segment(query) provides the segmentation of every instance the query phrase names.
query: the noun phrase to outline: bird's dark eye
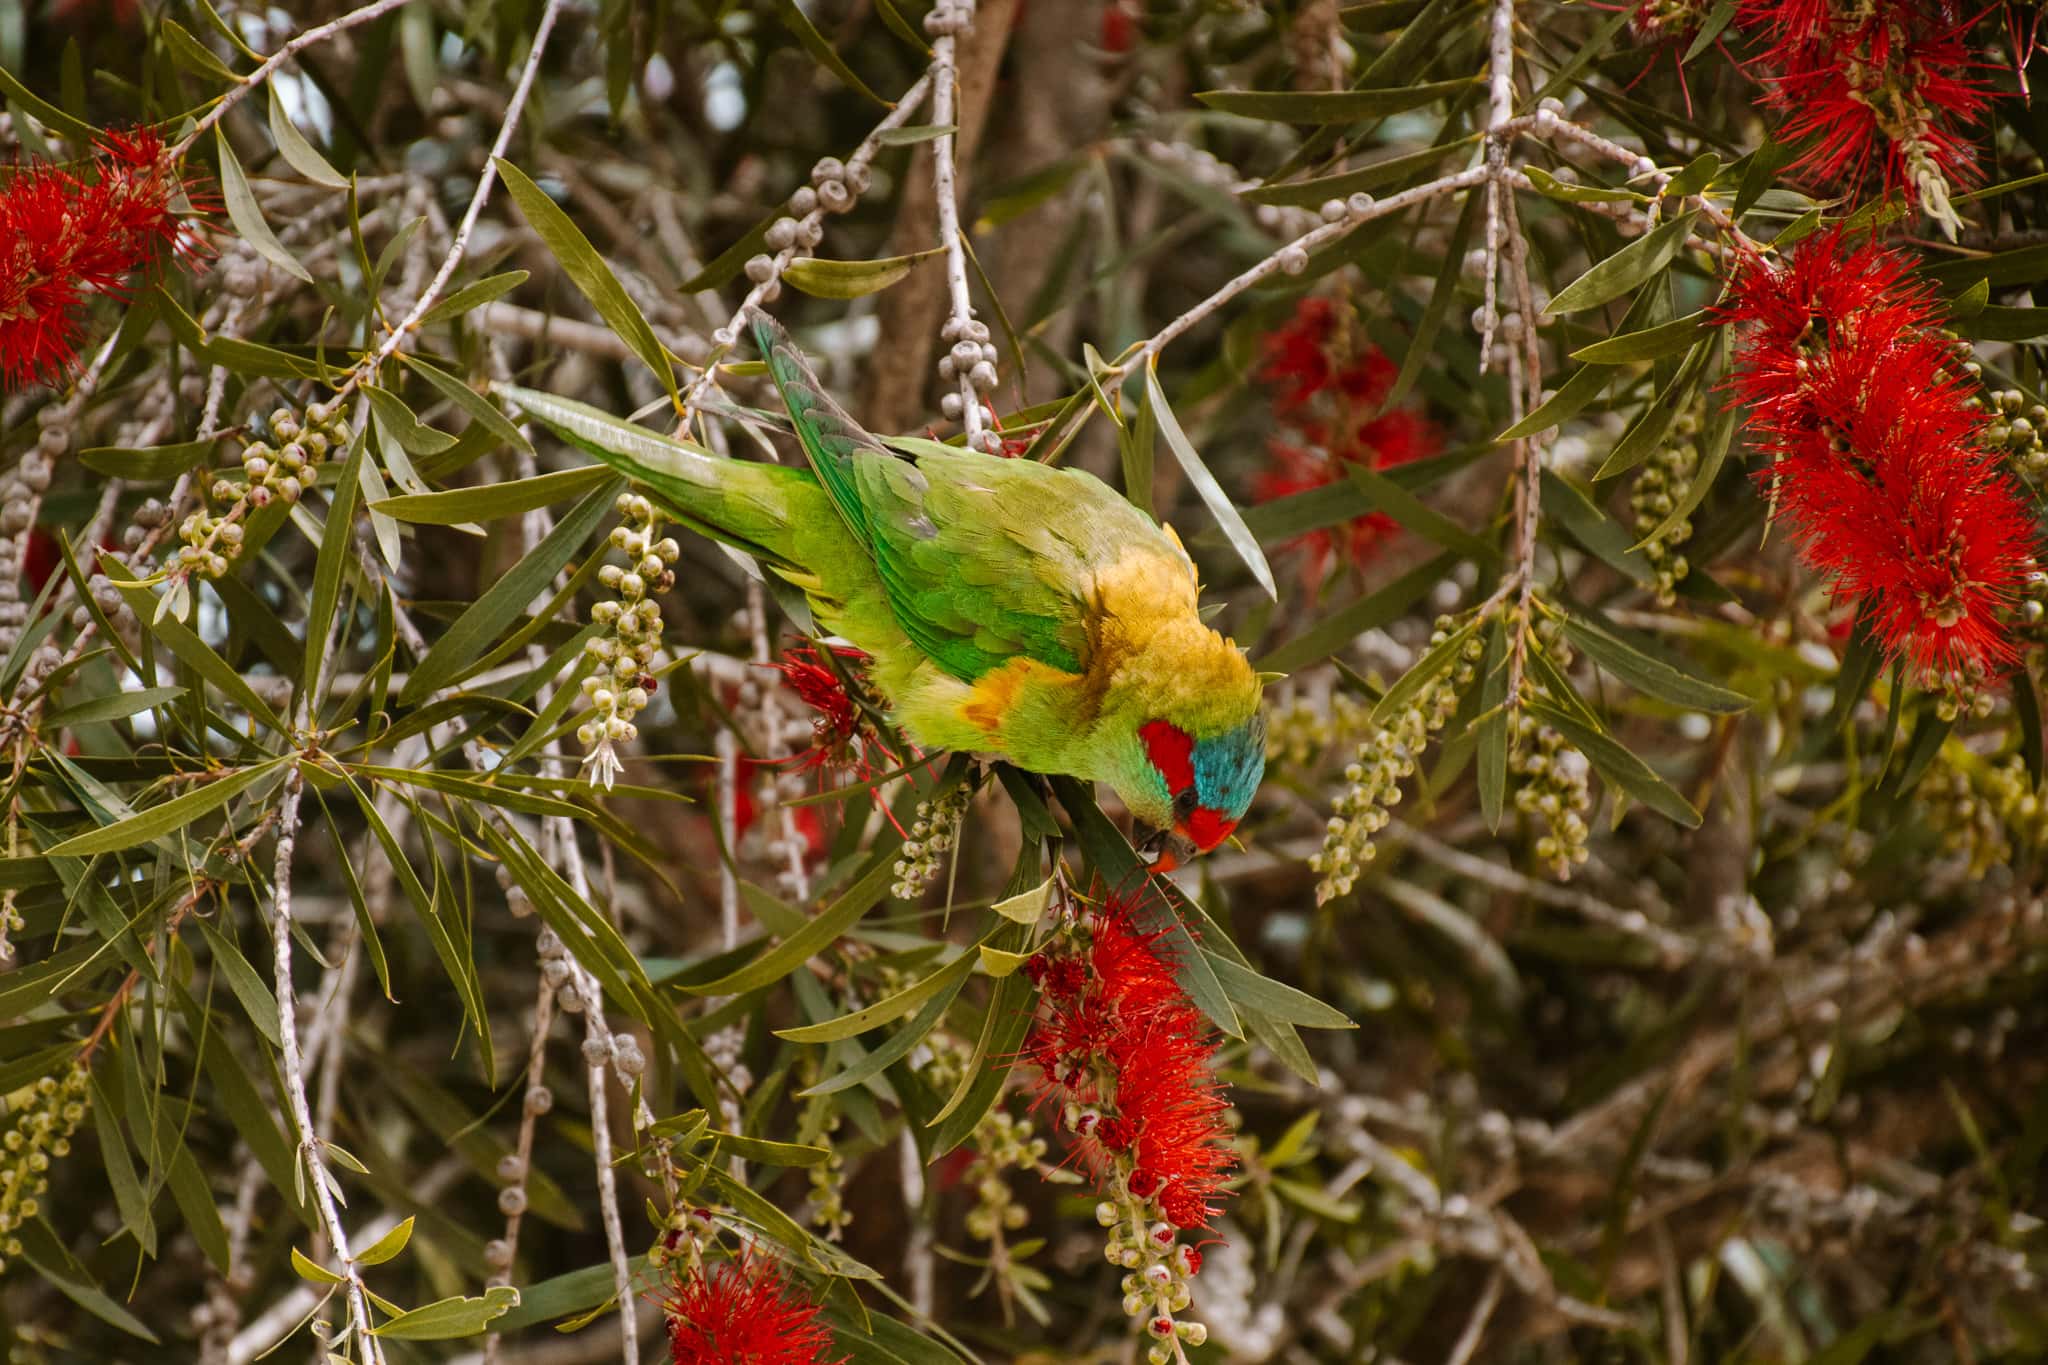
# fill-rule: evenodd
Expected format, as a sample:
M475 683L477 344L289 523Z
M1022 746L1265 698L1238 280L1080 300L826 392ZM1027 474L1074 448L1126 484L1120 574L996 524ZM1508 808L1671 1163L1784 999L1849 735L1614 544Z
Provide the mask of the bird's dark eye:
M1174 801L1174 814L1177 821L1184 821L1192 815L1198 804L1197 794L1193 786L1189 786L1177 794Z

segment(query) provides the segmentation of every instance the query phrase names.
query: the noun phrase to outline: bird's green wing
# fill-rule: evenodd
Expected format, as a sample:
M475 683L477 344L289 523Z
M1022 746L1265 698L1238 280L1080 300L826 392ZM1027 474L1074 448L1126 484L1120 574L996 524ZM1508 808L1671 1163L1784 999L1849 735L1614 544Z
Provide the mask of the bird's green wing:
M1149 520L1092 476L966 451L901 458L884 451L823 390L786 334L764 318L754 331L808 457L846 524L871 553L893 613L915 644L947 673L969 682L1021 655L1072 673L1085 666L1093 568L1111 561L1135 534L1167 543Z

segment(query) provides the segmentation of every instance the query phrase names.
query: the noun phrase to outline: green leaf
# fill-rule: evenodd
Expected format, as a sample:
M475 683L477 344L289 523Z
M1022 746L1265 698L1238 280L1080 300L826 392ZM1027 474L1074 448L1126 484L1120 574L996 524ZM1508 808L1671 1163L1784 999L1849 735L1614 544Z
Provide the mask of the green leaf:
M1957 314L1951 325L1958 334L1971 339L2002 341L2034 341L2048 335L2048 308L1995 306L1985 305L1969 315Z
M942 252L941 246L914 253L872 260L837 260L812 257L802 257L790 260L781 277L793 287L815 297L843 300L858 298L886 289L906 277L915 265Z
M1256 661L1255 668L1266 672L1292 673L1323 659L1369 630L1380 628L1402 616L1454 567L1459 557L1448 552L1418 566L1378 591L1349 604Z
M117 720L160 706L185 694L186 688L175 686L161 686L111 693L47 712L42 719L43 726L52 731L66 727Z
M830 70L852 90L885 108L894 108L893 104L874 92L848 65L836 46L819 31L796 0L776 0L777 16L815 60Z
M957 125L913 125L883 130L875 135L875 141L881 146L901 146L918 144L958 132Z
M359 1265L376 1265L385 1263L393 1259L403 1251L411 1237L416 1219L410 1216L399 1223L370 1246L356 1253L353 1259Z
M1647 203L1650 197L1625 188L1600 185L1585 185L1564 183L1539 167L1531 165L1525 168L1525 173L1538 193L1556 201L1580 203L1606 202L1613 203Z
M1356 1021L1341 1011L1293 987L1266 977L1252 969L1205 947L1202 951L1224 992L1236 1004L1286 1022L1304 1027L1324 1029L1348 1029L1357 1027Z
M1446 516L1425 504L1386 475L1361 462L1347 462L1346 472L1352 482L1367 492L1377 509L1405 528L1482 566L1491 564L1498 559L1498 552L1492 544L1468 532Z
M512 270L473 281L437 303L422 316L421 325L429 325L457 317L486 303L494 301L523 284L529 277L529 271Z
M1718 154L1709 151L1702 153L1675 175L1665 184L1662 194L1668 201L1676 202L1701 193L1711 186L1721 171L1722 163Z
M277 88L273 85L270 92L269 107L269 127L280 154L287 163L312 182L333 189L348 189L352 181L338 173L321 153L301 134L284 110Z
M783 1167L811 1167L821 1165L832 1157L828 1148L774 1141L711 1129L709 1133L727 1154L752 1162Z
M1735 714L1750 708L1751 699L1684 671L1669 662L1644 653L1621 638L1580 617L1567 615L1564 619L1564 632L1573 645L1624 683L1645 694L1676 705L1715 714Z
M871 854L869 870L828 909L808 920L803 928L787 936L751 962L720 979L685 989L696 995L738 995L777 981L842 935L883 899L895 879L893 867L895 840L885 837Z
M1545 311L1554 317L1598 306L1632 290L1662 271L1683 247L1699 215L1695 211L1671 220L1632 242L1593 267L1554 296Z
M1477 134L1379 161L1351 171L1307 180L1262 184L1239 195L1247 203L1316 208L1332 198L1343 199L1356 192L1370 192L1434 167L1448 156L1479 141Z
M313 283L313 276L277 239L264 217L223 129L217 124L215 130L223 197L228 214L238 234L261 255L282 270L305 283Z
M1459 292L1467 246L1479 216L1484 196L1468 195L1457 225L1445 246L1443 259L1429 300L1415 327L1394 384L1383 401L1380 411L1391 411L1402 403L1435 350L1437 337L1451 304Z
M1611 478L1639 464L1661 446L1681 412L1691 406L1711 344L1708 339L1694 345L1669 384L1654 398L1611 451L1595 475L1596 481Z
M495 520L550 506L577 495L584 494L616 477L610 467L598 464L557 471L524 479L424 494L410 494L379 500L372 508L402 522L432 525L448 525Z
M1464 93L1478 83L1479 76L1414 85L1409 87L1328 92L1211 91L1198 93L1196 98L1212 110L1243 117L1301 125L1344 124L1377 119L1412 110Z
M448 1340L481 1334L496 1320L518 1304L520 1291L510 1286L492 1286L482 1296L473 1298L453 1297L400 1314L371 1331L378 1338L405 1340Z
M277 1001L268 983L259 975L232 941L204 915L192 917L207 943L216 968L259 1031L273 1047L282 1045Z
M1558 425L1574 416L1597 398L1613 378L1611 373L1599 366L1588 365L1580 368L1548 399L1522 419L1501 433L1497 440L1504 442L1526 438Z
M607 514L623 481L613 478L598 485L558 523L550 534L463 612L413 669L398 699L402 705L415 705L457 678L507 626L522 615L533 600L582 547L589 534Z
M1386 725L1396 712L1404 707L1438 677L1447 672L1461 655L1467 641L1482 623L1476 616L1453 628L1441 642L1433 646L1390 686L1374 707L1371 718L1376 725Z
M968 976L963 974L925 1002L920 1012L887 1041L845 1069L799 1093L800 1097L807 1098L834 1093L862 1084L902 1059L930 1034L966 984Z
M389 439L400 445L406 452L423 455L439 454L455 444L455 438L424 425L403 400L389 390L373 384L363 384L360 389L368 399L376 420Z
M4 66L0 64L0 93L4 93L10 103L32 115L34 119L78 143L81 150L99 145L101 138L99 130L37 96Z
M157 481L176 477L203 464L216 446L218 437L146 448L100 447L80 451L78 459L89 469L112 477L135 481Z
M1506 620L1497 619L1489 623L1480 667L1481 687L1476 747L1476 779L1482 815L1491 831L1498 832L1504 808L1508 763L1508 734L1506 646Z
M158 19L158 31L175 62L198 75L229 85L239 84L242 78L229 67L212 51L172 18L166 16Z
M1641 759L1612 738L1586 724L1578 716L1547 700L1535 699L1527 703L1530 713L1557 730L1582 753L1600 775L1645 805L1690 829L1701 825L1700 813Z
M1277 602L1277 588L1263 551L1238 511L1185 435L1159 384L1155 364L1148 359L1144 377L1148 407L1155 413L1162 434L1200 497L1235 550L1269 597Z
M501 157L494 162L520 212L548 246L576 286L628 348L654 371L674 401L676 394L673 370L667 355L649 323L599 254L566 213L522 171Z
M293 1268L300 1277L312 1283L327 1285L340 1285L346 1283L345 1277L329 1270L308 1258L294 1246L290 1250L290 1261Z
M460 407L477 423L515 452L529 454L533 451L530 442L498 407L459 378L445 372L409 353L401 351L398 359L444 396ZM431 469L438 469L438 461L422 461ZM459 441L449 458L462 454Z
M1708 325L1708 314L1702 310L1657 326L1617 335L1574 351L1571 358L1592 365L1610 365L1653 360L1688 349Z
M1724 402L1717 409L1701 439L1699 462L1684 491L1675 501L1670 512L1632 548L1638 550L1654 540L1661 540L1688 518L1710 492L1723 466L1731 444L1737 416L1734 404Z
M776 1036L800 1044L833 1042L851 1038L911 1013L930 999L970 975L977 959L972 954L963 953L950 964L872 1004L834 1019L811 1025L776 1030Z
M1834 698L1824 725L1829 732L1838 731L1849 722L1855 708L1867 695L1883 663L1884 652L1867 615L1859 614L1852 624L1850 634L1834 682Z
M999 900L991 907L996 914L1027 927L1036 926L1043 916L1057 882L1057 878L1048 878L1045 882L1025 892Z
M1654 569L1641 551L1632 547L1629 536L1619 523L1607 516L1575 484L1546 468L1541 474L1540 509L1543 517L1560 525L1593 554L1634 581L1644 583L1654 581Z
M131 848L175 832L233 799L237 795L295 760L295 755L285 755L241 769L233 770L190 791L114 823L67 839L45 851L50 857L81 857Z
M367 432L356 430L338 478L316 558L313 591L310 602L298 704L309 720L320 685L323 661L329 642L329 624L339 605L343 575L354 553L354 518L360 495L360 469L367 456Z

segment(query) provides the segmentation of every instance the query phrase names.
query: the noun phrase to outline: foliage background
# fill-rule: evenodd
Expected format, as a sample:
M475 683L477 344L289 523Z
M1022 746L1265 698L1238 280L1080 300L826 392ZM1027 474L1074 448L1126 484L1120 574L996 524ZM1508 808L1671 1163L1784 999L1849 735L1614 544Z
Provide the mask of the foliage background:
M969 286L999 345L1003 428L1144 496L1191 541L1226 627L1279 682L1269 786L1241 840L1182 876L1208 949L1257 968L1225 975L1244 1180L1196 1287L1207 1360L1956 1359L2028 1358L2048 1346L2038 1196L2047 1125L2036 658L1952 730L1937 697L1870 668L1825 590L1765 528L1718 334L1690 317L1719 293L1716 212L1761 240L1865 204L1787 175L1738 29L1631 29L1631 11L1536 0L1123 6L1084 0L982 0L957 42L958 112L909 116L819 253L861 263L946 247L932 159L956 160ZM0 1279L10 1361L363 1357L329 1259L337 1220L358 1250L410 1217L410 1242L362 1282L398 1306L476 1295L502 1270L521 1298L449 1310L467 1337L384 1343L390 1360L569 1362L661 1354L651 1305L606 1303L675 1197L719 1204L771 1235L863 1360L1134 1360L1087 1199L1023 1172L1003 1178L1029 1218L995 1268L966 1220L985 1194L954 1155L1007 1068L1000 1045L966 1060L967 1107L937 1126L950 1049L1030 1007L1022 977L967 976L993 900L1038 885L1048 814L1030 783L989 781L938 884L913 902L888 896L896 836L866 796L803 805L811 717L765 668L796 629L732 559L690 537L662 610L661 682L609 794L577 774L572 678L616 491L574 474L587 460L488 394L505 380L672 427L669 380L689 390L698 437L765 458L733 410L769 406L760 376L721 343L764 231L821 156L846 158L935 58L915 5L409 3L312 44L218 122L248 180L211 218L216 259L134 284L67 385L6 396L0 450L13 467L54 427L64 449L47 492L9 484L9 565L31 610L4 666L12 963L0 980L0 1089L18 1116L87 1049L91 1110ZM1548 879L1528 812L1483 810L1497 700L1465 688L1356 888L1323 902L1309 861L1385 690L1426 655L1433 616L1473 607L1520 574L1580 624L1542 645L1594 735L1590 859L1566 884ZM163 121L171 138L330 6L4 0L5 144L30 160L86 156L89 128ZM1481 373L1493 261L1473 158L1481 132L1556 95L1570 121L1679 176L1660 209L1710 211L1693 244L1609 268L1602 303L1531 328ZM2011 47L2021 6L1974 29L1980 79L2004 93L1974 133L1984 173L1954 244L1910 211L1881 226L1926 262L1989 380L2039 399L2042 124ZM152 548L280 405L300 412L376 351L377 412L349 397L359 472L260 518L220 581L192 580L188 629L142 588L94 578L93 547ZM773 303L872 431L951 435L933 368L951 302L944 250L899 269L800 267ZM1379 350L1446 454L1261 503L1287 425L1266 349L1313 294ZM1545 298L1640 239L1646 180L1570 138L1530 131L1497 164L1530 168L1511 229ZM1659 455L1689 440L1703 468L1687 578L1663 606L1622 478L1594 479L1628 433ZM957 960L947 1011L828 1043L785 1040ZM1129 875L1122 841L1071 786L1058 791L1077 882ZM1399 524L1313 582L1292 539L1377 509ZM1326 199L1417 190L1410 207L1331 227L1297 256ZM799 1230L821 1149L849 1220L838 1243ZM1495 439L1576 372L1584 402L1549 435ZM1262 553L1239 553L1198 485L1212 470ZM799 1097L893 1037L895 1062L860 1085ZM689 1191L647 1174L660 1136ZM322 1211L308 1169L328 1172L347 1207ZM231 182L210 134L189 165ZM1669 323L1590 362L1572 352ZM63 551L34 578L31 543Z

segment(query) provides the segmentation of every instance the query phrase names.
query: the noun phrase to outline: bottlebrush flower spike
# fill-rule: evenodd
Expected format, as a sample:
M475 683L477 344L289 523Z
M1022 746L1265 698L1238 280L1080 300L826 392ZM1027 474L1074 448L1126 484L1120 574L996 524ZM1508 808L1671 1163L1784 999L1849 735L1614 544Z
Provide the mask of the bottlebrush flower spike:
M1274 411L1284 430L1270 445L1273 464L1254 477L1253 497L1265 502L1341 482L1349 462L1382 471L1438 452L1441 434L1427 418L1409 411L1381 411L1397 377L1397 367L1381 351L1358 338L1327 297L1302 299L1292 320L1264 340L1265 360L1258 377L1274 389ZM1304 551L1304 576L1312 587L1321 581L1339 550L1357 568L1366 565L1399 527L1383 513L1370 513L1338 526L1305 533L1290 543Z
M1161 934L1139 928L1135 904L1114 896L1087 921L1085 941L1034 957L1029 970L1042 991L1043 1008L1024 1049L1038 1067L1038 1097L1059 1104L1080 1161L1106 1193L1121 1179L1135 1197L1153 1202L1175 1228L1206 1227L1236 1159L1224 1115L1227 1105L1214 1072L1215 1032L1177 983L1172 965L1161 952Z
M1852 189L1878 177L1887 193L1900 188L1953 237L1961 226L1948 197L1951 186L1976 179L1976 156L1966 130L1978 120L1992 97L1989 88L1968 74L1976 64L1964 39L1973 17L1940 0L1867 0L1850 6L1823 0L1742 0L1737 22L1767 44L1755 60L1769 89L1763 102L1788 114L1780 135L1787 142L1810 142L1793 167L1827 186Z
M90 182L51 164L18 167L0 191L0 384L10 387L57 381L74 366L84 327L81 309L90 294L121 297L128 278L174 257L193 259L203 244L180 210L193 204L192 187L163 158L163 145L152 131L105 134Z
M781 1274L762 1258L751 1253L737 1260L695 1266L680 1276L660 1300L667 1319L673 1365L845 1365L846 1356L828 1362L825 1353L835 1344L830 1329L819 1320L819 1306L790 1291Z
M1888 654L1962 691L2002 672L2017 655L2002 615L2033 568L2038 529L2032 511L1982 434L1987 420L1949 343L1938 335L1939 309L1931 294L1907 278L1908 258L1868 242L1852 243L1837 229L1802 241L1782 266L1750 263L1732 281L1721 317L1744 328L1733 387L1748 410L1752 437L1773 462L1760 474L1806 563L1833 579L1838 594L1855 599Z

